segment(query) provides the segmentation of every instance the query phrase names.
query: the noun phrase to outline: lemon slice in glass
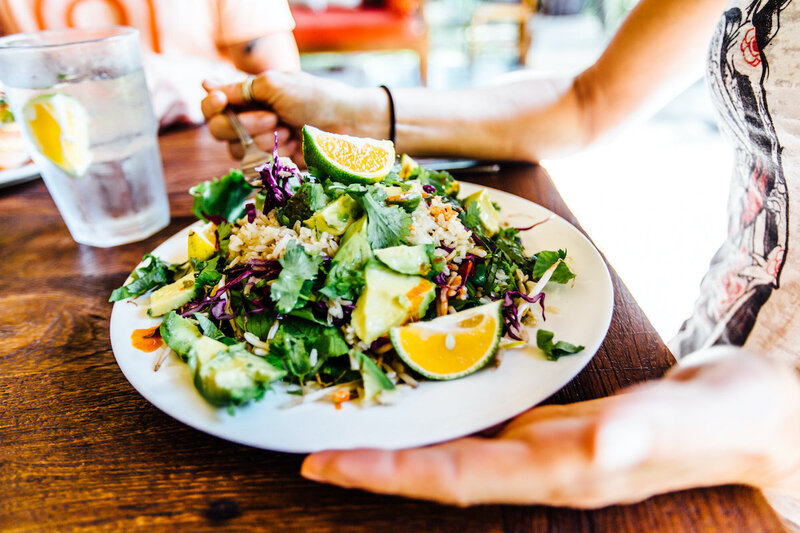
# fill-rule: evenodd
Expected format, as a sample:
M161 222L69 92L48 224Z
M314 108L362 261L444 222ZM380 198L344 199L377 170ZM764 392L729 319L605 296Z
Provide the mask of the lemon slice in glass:
M84 107L74 98L64 94L57 93L38 96L29 101L23 108L24 123L37 150L59 168L72 177L77 178L83 177L90 166L92 157L89 147L89 117Z

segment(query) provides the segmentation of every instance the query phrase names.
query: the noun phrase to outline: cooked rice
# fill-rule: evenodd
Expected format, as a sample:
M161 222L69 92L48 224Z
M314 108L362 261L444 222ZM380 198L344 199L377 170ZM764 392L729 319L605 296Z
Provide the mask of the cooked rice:
M301 243L307 253L319 252L331 257L335 254L338 248L337 238L325 232L318 235L316 230L305 227L298 220L292 228L282 226L277 219L274 209L267 214L259 213L253 222L247 222L246 218L240 219L232 228L229 246L229 267L255 259L267 260L272 259L280 259L284 254L289 241L296 240Z
M332 299L324 298L323 300L327 307L327 321L330 325L337 319L342 319L344 315L343 307L341 306L352 304L350 300L339 298Z
M458 264L466 255L468 250L474 247L474 243L471 238L471 232L463 225L452 207L444 202L439 197L433 196L430 201L430 206L425 202L421 202L419 206L412 214L413 220L410 233L407 238L409 244L434 244L437 248L436 253L442 245L453 250L453 251L444 255Z

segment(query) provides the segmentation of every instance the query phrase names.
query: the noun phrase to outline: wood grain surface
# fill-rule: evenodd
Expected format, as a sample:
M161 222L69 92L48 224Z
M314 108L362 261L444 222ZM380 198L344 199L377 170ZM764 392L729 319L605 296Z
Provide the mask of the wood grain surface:
M160 530L366 531L539 532L570 531L615 532L780 531L780 523L759 492L745 487L730 486L662 495L638 504L587 511L531 506L481 506L463 509L330 487L302 479L298 473L303 456L264 451L226 442L182 425L150 405L129 385L115 363L109 341L110 290L120 285L143 254L191 222L189 186L222 173L233 165L223 146L212 141L204 129L173 131L162 135L161 144L173 216L170 227L145 241L109 250L74 244L41 180L0 190L0 469L0 527L3 531ZM607 339L589 366L550 401L558 403L606 396L627 385L661 376L675 361L618 276L612 271L615 293L614 315ZM534 200L577 224L544 171L537 166L504 166L500 173L472 180Z

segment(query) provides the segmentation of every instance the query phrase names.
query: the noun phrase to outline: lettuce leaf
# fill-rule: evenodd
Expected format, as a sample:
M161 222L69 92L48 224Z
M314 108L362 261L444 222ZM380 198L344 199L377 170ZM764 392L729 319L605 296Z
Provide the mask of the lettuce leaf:
M234 222L244 215L246 201L254 189L251 185L246 182L240 170L233 169L226 175L216 179L205 181L191 188L189 192L194 198L192 209L193 214L199 219L206 221L213 220L219 223L219 217L229 222Z
M177 279L177 274L184 275L186 271L185 265L172 265L149 253L142 258L143 265L134 270L131 275L131 282L114 290L109 298L109 302L114 302L125 299L137 297L151 290L159 288L171 283Z
M557 251L541 251L537 254L532 273L534 279L540 279L549 268L558 261L566 258L567 252L564 248ZM556 268L550 280L552 282L564 284L568 282L576 276L565 263L561 262Z

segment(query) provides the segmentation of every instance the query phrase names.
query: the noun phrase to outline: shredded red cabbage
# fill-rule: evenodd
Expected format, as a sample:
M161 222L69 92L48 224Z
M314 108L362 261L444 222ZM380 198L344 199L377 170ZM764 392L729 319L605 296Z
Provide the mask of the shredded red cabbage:
M285 206L289 199L294 194L295 190L294 186L291 182L291 178L296 178L296 185L302 184L303 180L301 175L295 166L288 166L281 163L277 150L278 144L278 136L276 130L272 162L259 169L262 185L262 191L265 196L265 200L263 211L266 213L274 208Z
M246 204L245 205L245 214L246 212L248 222L251 223L256 219L257 214L254 203L248 203Z
M434 277L434 282L439 286L443 286L447 285L447 277L444 271L442 271Z
M233 316L227 316L227 318L221 318L216 315L224 313L224 304L227 299L226 292L229 289L239 284L254 273L252 269L245 269L243 272L217 290L214 296L207 296L183 312L181 316L185 318L191 316L193 313L201 311L207 307L212 306L211 311L211 315L220 320L233 318ZM219 303L222 302L221 308Z
M521 232L523 231L527 231L534 228L550 220L550 217L548 217L543 220L536 222L529 226L525 227L515 227L514 229Z
M202 215L208 220L218 226L222 224L223 223L228 222L226 218L221 215L211 215L205 212L202 212Z
M423 184L422 187L423 191L424 191L430 194L434 194L436 193L436 189L433 185L427 184Z
M390 342L389 338L385 337L381 337L372 342L369 348L370 351L375 351L382 347L383 346L390 343Z
M530 303L539 303L542 313L543 320L546 320L545 313L545 295L542 291L536 295L531 297L519 291L506 291L502 306L502 312L503 316L505 333L511 338L515 340L523 340L521 337L521 330L522 326L519 320L517 307L514 303L514 298L520 298Z

